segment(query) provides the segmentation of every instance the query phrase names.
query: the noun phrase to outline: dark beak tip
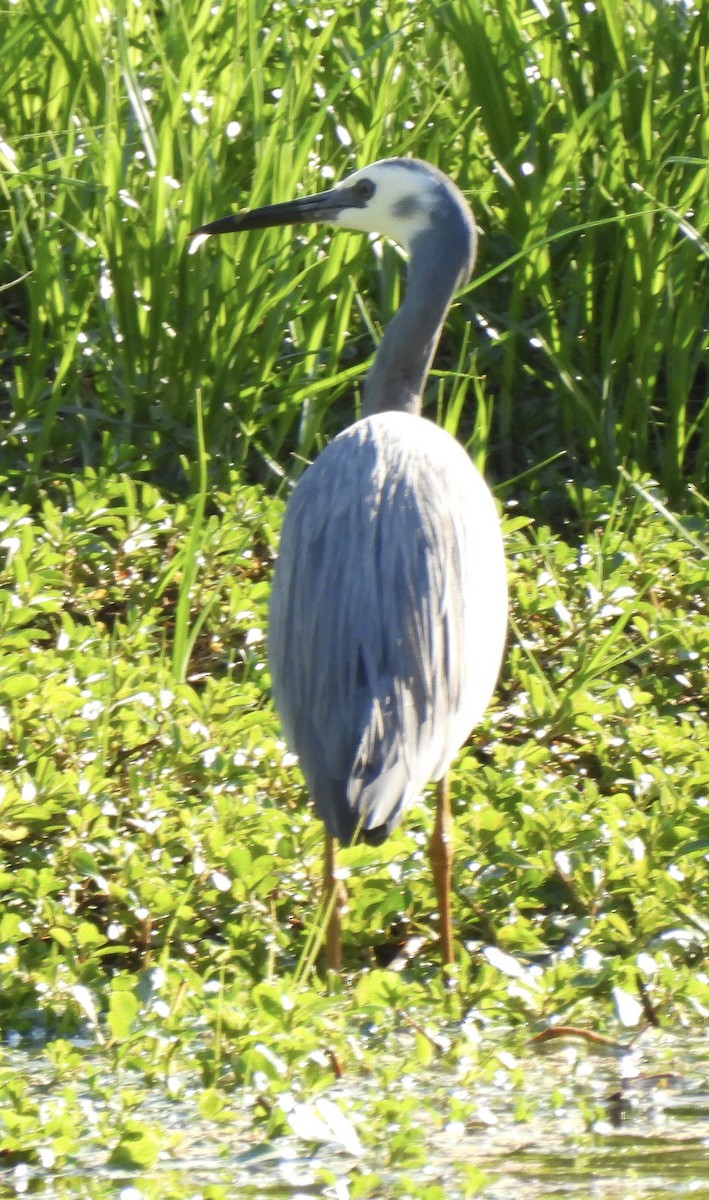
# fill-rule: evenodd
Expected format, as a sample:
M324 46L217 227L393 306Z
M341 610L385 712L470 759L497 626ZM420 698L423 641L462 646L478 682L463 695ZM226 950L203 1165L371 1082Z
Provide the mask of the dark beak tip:
M205 224L191 231L189 235L190 238L201 237L205 237L238 231L242 228L242 221L240 215L236 214L230 215Z

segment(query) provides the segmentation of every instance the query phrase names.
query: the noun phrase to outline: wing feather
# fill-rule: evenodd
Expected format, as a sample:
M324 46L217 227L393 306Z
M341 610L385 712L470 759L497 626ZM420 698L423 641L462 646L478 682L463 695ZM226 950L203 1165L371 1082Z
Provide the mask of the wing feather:
M360 831L375 838L386 836L429 779L441 776L489 701L499 668L506 627L506 583L499 524L490 492L461 447L446 433L420 417L392 411L358 421L332 442L305 473L288 503L270 606L269 651L274 696L289 745L297 753L313 800L331 835L347 844Z

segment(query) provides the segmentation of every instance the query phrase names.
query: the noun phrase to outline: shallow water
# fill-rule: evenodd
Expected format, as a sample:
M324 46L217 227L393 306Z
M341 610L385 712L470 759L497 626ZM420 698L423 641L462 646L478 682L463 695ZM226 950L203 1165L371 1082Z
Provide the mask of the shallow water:
M142 1174L107 1169L106 1155L90 1149L68 1170L52 1170L17 1162L0 1173L0 1199L20 1196L136 1199L189 1200L212 1196L270 1197L297 1200L319 1197L349 1200L351 1193L380 1197L425 1197L427 1187L437 1186L446 1200L475 1195L483 1200L657 1200L688 1196L698 1200L709 1200L709 1038L662 1035L625 1054L577 1043L553 1043L546 1053L531 1052L515 1069L474 1090L476 1117L435 1130L415 1128L421 1160L414 1165L381 1166L381 1145L360 1147L355 1124L346 1120L329 1138L316 1102L293 1115L294 1135L265 1142L251 1111L230 1118L226 1126L199 1117L195 1097L169 1101L164 1092L146 1093L140 1107L142 1119L176 1137L176 1149ZM401 1081L407 1095L420 1094L430 1120L431 1090L446 1092L446 1080L432 1068ZM33 1088L42 1087L37 1056L12 1054L13 1069ZM360 1092L345 1080L327 1092L329 1099L355 1115ZM373 1191L356 1192L356 1180L371 1173L379 1177Z
M651 1049L600 1059L574 1045L559 1048L530 1067L525 1079L524 1092L537 1100L534 1117L516 1126L497 1111L497 1124L477 1139L475 1162L493 1177L480 1194L485 1200L540 1199L548 1197L589 1197L619 1200L687 1195L709 1199L709 1040L658 1041ZM546 1098L560 1087L569 1098L555 1109ZM584 1079L589 1090L584 1098Z

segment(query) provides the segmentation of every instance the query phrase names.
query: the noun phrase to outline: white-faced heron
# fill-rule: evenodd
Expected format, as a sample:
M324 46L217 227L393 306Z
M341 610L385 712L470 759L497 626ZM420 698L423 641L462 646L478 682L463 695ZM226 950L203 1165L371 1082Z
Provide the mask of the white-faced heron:
M390 158L361 169L328 191L220 219L194 232L212 234L321 221L340 227L383 234L399 244L410 256L405 299L385 333L363 387L362 417L334 439L305 472L288 501L270 601L269 655L274 697L288 744L298 756L314 804L326 827L325 887L332 900L326 947L326 965L339 971L341 902L335 869L336 843L384 840L430 779L438 781L437 813L430 848L439 912L443 964L454 962L451 916L452 826L446 775L449 765L491 699L501 662L507 624L507 592L502 540L495 505L486 484L454 437L420 416L423 388L454 291L469 280L475 258L476 230L470 208L458 188L436 168L422 161Z

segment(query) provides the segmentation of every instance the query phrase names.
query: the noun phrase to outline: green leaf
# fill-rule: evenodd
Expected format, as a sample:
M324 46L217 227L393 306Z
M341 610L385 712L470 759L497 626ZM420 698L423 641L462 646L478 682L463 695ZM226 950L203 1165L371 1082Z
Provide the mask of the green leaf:
M107 1023L113 1040L121 1042L129 1037L140 1010L140 1003L136 996L130 991L112 991L109 998L109 1004L107 1016Z
M118 1144L109 1155L109 1165L115 1168L128 1169L151 1167L156 1163L163 1145L163 1136L157 1128L144 1125L135 1121L127 1121Z

